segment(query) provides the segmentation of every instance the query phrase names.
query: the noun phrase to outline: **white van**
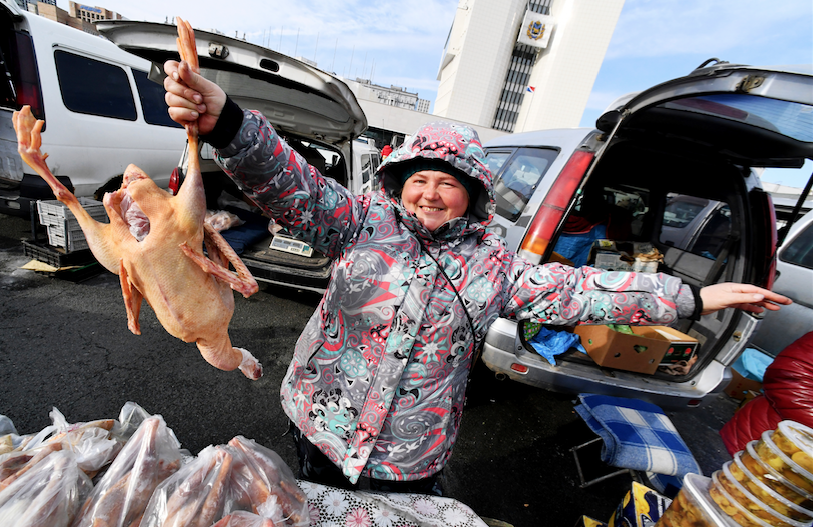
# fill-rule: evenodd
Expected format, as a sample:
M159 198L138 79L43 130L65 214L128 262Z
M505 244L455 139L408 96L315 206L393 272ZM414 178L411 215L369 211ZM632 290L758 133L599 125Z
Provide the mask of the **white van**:
M352 153L353 155L353 174L351 177L351 185L350 190L358 195L365 194L378 189L380 182L375 180L374 173L382 161L380 152L376 146L374 140L364 137L356 139L353 143Z
M124 51L103 37L95 36L20 9L13 0L0 0L0 126L0 212L28 216L30 200L54 198L50 190L33 170L22 162L17 152L17 143L12 124L12 113L29 104L36 117L45 121L42 137L42 151L51 155L47 162L51 171L79 196L101 198L104 192L118 187L126 166L133 162L152 177L159 186L166 186L186 139L184 130L168 118L162 85L149 80L150 62Z
M216 82L241 108L258 110L266 117L280 135L313 166L357 195L378 189L373 173L380 163L380 155L373 141L362 136L367 127L366 116L349 87L338 78L305 63L261 46L223 35L194 29L202 76ZM244 195L213 160L210 146L203 142L200 147L201 170L209 209L226 211L237 215L244 223L223 231L223 235L258 281L322 293L327 286L333 261L301 241L291 238L269 226L269 219L254 206L245 202ZM123 49L158 64L177 56L177 29L174 25L124 20L109 20L96 23L97 29ZM169 188L174 192L182 183L188 152L184 152Z

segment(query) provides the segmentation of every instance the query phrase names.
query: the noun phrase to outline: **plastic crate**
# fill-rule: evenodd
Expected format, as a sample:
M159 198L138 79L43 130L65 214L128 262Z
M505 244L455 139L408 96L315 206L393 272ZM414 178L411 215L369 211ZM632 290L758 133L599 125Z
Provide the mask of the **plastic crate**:
M38 200L37 207L40 224L47 226L68 224L69 228L78 227L78 222L72 212L68 209L66 205L57 200ZM109 222L103 203L99 201L84 197L79 197L78 201L91 217L98 221L106 223Z
M77 231L81 231L81 228L78 224L74 225L69 223L66 221L62 223L57 225L48 225L47 227L48 231L61 236L65 236L67 232Z
M54 248L37 243L23 240L22 243L25 256L50 265L57 268L76 266L83 266L94 262L95 260L90 250L81 250L70 253L63 253Z
M64 248L67 252L71 252L79 250L88 249L89 246L82 230L70 230L66 232L62 229L53 229L50 225L48 228L48 236L49 244L55 247L59 247Z
M76 218L66 205L56 200L39 200L37 204L40 222L47 227L49 245L62 248L69 252L88 249L88 244ZM89 198L81 197L77 200L89 214L96 220L102 223L108 223L109 219L102 203Z

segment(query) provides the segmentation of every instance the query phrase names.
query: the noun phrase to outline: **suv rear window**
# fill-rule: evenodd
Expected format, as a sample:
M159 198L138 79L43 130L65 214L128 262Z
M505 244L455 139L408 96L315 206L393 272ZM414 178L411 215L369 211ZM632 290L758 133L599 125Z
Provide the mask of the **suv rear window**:
M813 108L804 104L741 94L716 94L676 100L664 103L663 107L688 108L697 113L703 113L744 123L773 131L777 131L794 139L807 142L813 141Z
M126 72L121 67L64 51L55 51L55 59L58 78L63 100L67 108L74 112L133 121L137 118L135 103Z

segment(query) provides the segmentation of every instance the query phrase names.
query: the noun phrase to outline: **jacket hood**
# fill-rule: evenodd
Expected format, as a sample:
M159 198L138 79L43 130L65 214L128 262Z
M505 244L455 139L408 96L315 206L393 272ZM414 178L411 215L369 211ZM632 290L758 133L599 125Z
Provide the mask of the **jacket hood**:
M472 185L476 185L481 189L471 202L469 209L470 220L486 226L491 221L495 208L493 192L492 175L488 168L483 149L477 132L469 126L450 122L434 122L424 125L409 137L382 162L376 173L386 194L392 198L398 197L402 188L402 174L415 164L427 161L444 163L450 174L471 180Z

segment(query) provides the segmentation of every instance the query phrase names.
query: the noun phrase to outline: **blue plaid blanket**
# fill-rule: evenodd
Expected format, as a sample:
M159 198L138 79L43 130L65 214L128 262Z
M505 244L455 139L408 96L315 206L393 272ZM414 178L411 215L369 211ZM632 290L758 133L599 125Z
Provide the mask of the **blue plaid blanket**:
M603 439L601 459L612 466L652 473L658 475L675 476L678 480L677 485L679 489L682 484L682 477L689 473L702 474L699 465L671 421L657 405L638 400L591 394L579 394L581 404L576 406L575 410L593 431Z

